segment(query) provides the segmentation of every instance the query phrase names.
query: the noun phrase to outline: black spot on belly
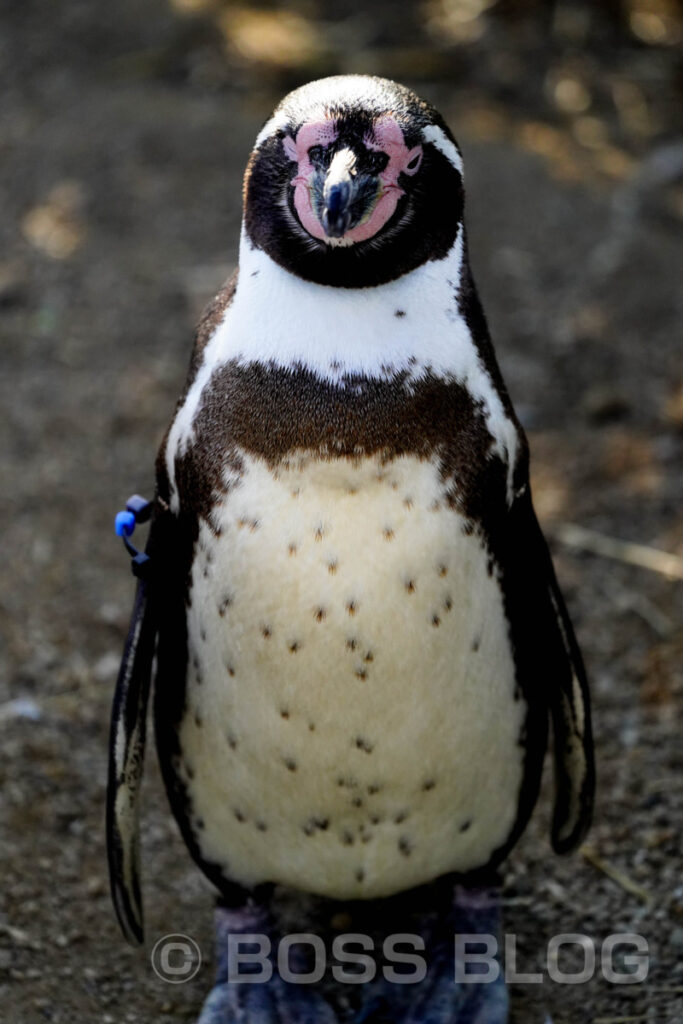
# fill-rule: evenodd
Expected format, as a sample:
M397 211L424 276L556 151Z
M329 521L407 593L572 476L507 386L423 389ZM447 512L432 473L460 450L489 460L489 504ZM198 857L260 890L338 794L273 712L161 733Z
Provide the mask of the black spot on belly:
M394 316L398 318L402 318L406 316L406 314L405 310L400 309L396 309Z
M354 638L350 638L346 640L346 646L348 650L354 651L357 646L357 640Z
M383 530L383 535L384 539L389 541L394 539L395 535L395 531L390 527L385 527Z
M358 679L365 680L368 674L367 670L363 667L359 667L355 670L354 674Z
M320 622L324 621L327 615L326 609L322 607L318 607L315 612L315 617L316 621L320 623Z
M363 882L365 877L364 869L360 868L355 871L355 877L358 882Z
M287 769L291 772L295 772L298 767L297 763L294 759L290 758L285 758L284 763Z
M357 609L357 603L353 600L347 602L346 607L347 612L351 616L355 616Z
M287 721L290 717L290 712L286 709L281 709L280 714L281 718Z
M297 545L294 543L290 543L288 546L288 552L291 557L297 553Z
M333 561L328 562L327 566L328 572L332 575L336 574L338 567L338 562L335 560L331 560Z
M228 664L227 669L228 674L231 678L235 676L235 670L233 666Z
M471 647L472 652L478 652L480 648L481 641L479 635L473 639Z
M201 728L202 726L202 720L201 715L197 712L195 712L194 717L194 721L197 728Z
M237 749L238 743L237 739L233 734L229 732L226 737L229 747L233 750Z
M446 576L448 572L448 568L444 564L438 565L437 571L438 575L442 578Z
M401 824L407 819L408 815L408 811L404 810L395 815L394 820L395 824Z
M257 820L255 823L256 829L261 832L265 832L268 828L267 823L261 820Z
M365 753L369 754L373 751L374 747L372 743L362 736L355 737L355 745L357 748Z
M312 835L317 831L327 831L330 823L329 818L320 816L314 816L309 819L303 827L304 833L308 836Z
M434 779L431 778L424 781L422 785L422 791L426 792L430 791L435 788L436 783Z
M452 609L453 605L453 599L448 595L444 601L444 610L448 612Z
M355 796L351 801L352 807L359 808L363 806L363 800L360 796Z
M381 815L374 814L370 816L369 820L372 825L377 825L381 823L382 819Z
M272 635L272 630L270 626L264 625L261 630L262 635L265 639L269 639Z
M243 812L239 809L233 809L233 813L236 820L240 823L245 823L247 819Z
M431 620L431 624L435 627L439 627L441 621L439 616L435 613L432 616Z
M358 782L354 778L347 776L340 776L336 779L338 787L345 787L353 789L358 787Z
M292 641L288 646L288 650L292 653L296 653L300 648L300 643L297 641Z
M353 835L350 831L346 830L342 832L340 838L343 845L348 846L352 846L355 840Z
M370 796L374 795L380 792L381 788L380 784L372 784L367 787L367 791Z
M406 837L404 836L399 839L398 843L398 847L399 851L402 855L407 857L411 855L413 847L411 841Z
M231 605L233 601L232 595L225 595L220 602L218 606L218 614L223 618L227 610Z
M472 824L472 820L468 819L461 825L459 831L462 833L466 832L470 828Z
M410 594L414 593L416 589L415 581L411 579L407 581L404 585L406 591Z
M309 731L311 732L315 731L316 727L315 723L313 722L309 722L308 727Z

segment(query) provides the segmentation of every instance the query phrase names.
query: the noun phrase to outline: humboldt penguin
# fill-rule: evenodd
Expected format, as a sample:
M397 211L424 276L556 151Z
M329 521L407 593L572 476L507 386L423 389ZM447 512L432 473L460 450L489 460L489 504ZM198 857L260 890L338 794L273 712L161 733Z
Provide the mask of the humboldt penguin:
M275 884L334 901L379 901L444 878L473 885L500 864L520 836L536 803L549 721L554 729L556 796L551 842L559 853L575 847L590 822L594 774L587 686L581 657L531 500L527 442L501 377L468 261L461 152L441 115L405 87L373 76L343 76L312 82L286 97L259 133L246 170L238 270L206 311L196 334L187 383L159 453L149 539L113 709L108 830L113 899L125 936L141 942L143 931L137 848L137 805L144 750L145 714L155 651L154 718L160 763L174 815L193 858L218 890L230 930L253 932L269 927L268 907ZM335 1010L311 987L284 998L275 980L255 991L225 982L212 996L202 1021L249 1019L249 1000L258 1000L258 1020L336 1021ZM453 1008L402 1012L399 1005L387 1020L450 1020Z

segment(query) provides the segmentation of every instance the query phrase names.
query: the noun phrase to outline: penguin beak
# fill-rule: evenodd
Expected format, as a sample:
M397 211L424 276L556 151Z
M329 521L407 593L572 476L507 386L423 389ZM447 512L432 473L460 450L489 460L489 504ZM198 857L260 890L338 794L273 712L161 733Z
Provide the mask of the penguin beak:
M327 236L333 238L341 238L349 228L351 219L350 209L352 186L351 181L344 180L325 187L323 198L324 203L321 221L324 230Z
M370 212L379 194L380 188L379 179L373 175L358 174L356 170L356 155L349 147L339 151L332 160L324 182L322 198L321 224L327 236L331 238L341 238Z
M335 155L330 165L323 187L323 205L321 222L327 236L333 238L341 238L349 228L351 221L351 207L356 159L354 152L348 148L344 148Z

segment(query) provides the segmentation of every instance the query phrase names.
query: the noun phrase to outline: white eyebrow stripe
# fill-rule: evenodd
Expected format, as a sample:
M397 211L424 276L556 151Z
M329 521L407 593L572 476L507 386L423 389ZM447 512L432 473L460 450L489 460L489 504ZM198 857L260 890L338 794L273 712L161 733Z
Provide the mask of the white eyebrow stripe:
M278 130L285 129L289 123L287 115L284 111L276 111L274 115L267 121L257 136L253 148L258 149L270 136L275 134Z
M422 130L422 138L425 143L430 143L436 147L449 161L458 171L463 178L464 176L464 167L462 157L457 147L453 141L447 137L443 129L436 125L430 125Z

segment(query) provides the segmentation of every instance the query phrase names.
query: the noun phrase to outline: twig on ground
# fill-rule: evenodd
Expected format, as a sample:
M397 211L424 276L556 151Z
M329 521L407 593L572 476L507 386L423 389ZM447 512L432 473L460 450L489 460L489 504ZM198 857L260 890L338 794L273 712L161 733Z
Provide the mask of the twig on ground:
M567 546L628 564L639 566L675 579L683 579L683 558L645 545L623 541L571 523L559 524L555 534L558 540Z
M585 845L580 848L580 852L587 861L624 889L634 895L644 903L649 904L653 902L653 897L649 892L635 882L629 877L600 856L596 850L592 847Z

